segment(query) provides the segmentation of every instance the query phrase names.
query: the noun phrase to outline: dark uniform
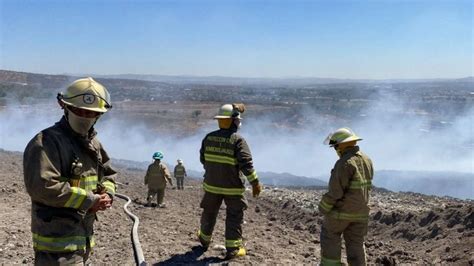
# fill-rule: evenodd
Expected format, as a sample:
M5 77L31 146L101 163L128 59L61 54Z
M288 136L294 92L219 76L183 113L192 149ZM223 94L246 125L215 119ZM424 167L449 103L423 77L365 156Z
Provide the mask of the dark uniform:
M226 203L226 223L225 236L226 240L225 245L228 251L233 249L237 249L243 246L242 239L242 228L244 211L247 207L247 202L244 196L245 186L245 177L252 184L258 184L258 177L256 172L253 167L253 163L250 150L244 138L231 129L220 129L210 133L203 139L200 151L200 160L204 167L205 171L203 185L205 193L200 205L203 210L199 234L200 238L210 242L216 220L222 201Z
M31 228L33 236L33 247L35 251L35 264L40 265L61 261L70 264L86 262L91 249L95 244L93 233L93 225L96 215L87 211L99 197L94 191L100 183L109 195L115 194L115 186L114 179L117 173L110 167L110 159L100 143L95 137L96 133L92 133L87 137L82 137L73 131L64 117L59 122L36 135L28 144L25 150L23 162L25 186L32 202L31 215L32 213Z
M174 167L174 175L176 179L177 183L177 189L179 189L183 190L184 188L184 179L187 174L184 165L181 163L180 163Z
M321 265L341 265L341 233L344 237L346 246L347 258L349 265L365 265L366 261L365 255L364 242L367 231L369 212L369 194L374 173L372 163L370 159L360 151L358 146L354 146L346 149L331 171L331 175L329 183L329 191L323 195L319 205L319 211L325 215L321 232Z

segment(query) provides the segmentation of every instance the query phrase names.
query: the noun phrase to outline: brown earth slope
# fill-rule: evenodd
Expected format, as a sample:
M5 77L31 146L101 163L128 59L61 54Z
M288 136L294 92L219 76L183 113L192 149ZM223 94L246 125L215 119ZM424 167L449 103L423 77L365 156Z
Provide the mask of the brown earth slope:
M369 233L366 245L369 263L439 264L474 265L474 225L473 202L408 193L392 193L377 190L373 192L373 199ZM316 206L324 190L267 188L257 201L249 197L249 206L245 218L244 233L248 256L234 262L241 264L283 264L287 265L302 264L315 264L319 262L319 236L321 219ZM223 255L222 250L225 206L222 207L211 247L205 254L198 246L195 235L199 225L200 210L198 205L203 192L198 181L188 181L184 191L167 189L165 200L168 208L160 209L143 206L147 190L142 184L143 172L120 169L118 181L127 185L118 187L120 192L130 196L135 202L129 207L140 219L139 235L146 260L148 264L207 264L220 262ZM22 173L22 158L20 153L0 151L0 206L2 213L0 220L0 264L25 263L31 264L33 260L30 229L30 200L24 189ZM130 238L131 222L122 210L123 200L117 198L111 210L101 213L96 224L96 234L98 245L91 259L93 263L125 264L130 265L134 263Z

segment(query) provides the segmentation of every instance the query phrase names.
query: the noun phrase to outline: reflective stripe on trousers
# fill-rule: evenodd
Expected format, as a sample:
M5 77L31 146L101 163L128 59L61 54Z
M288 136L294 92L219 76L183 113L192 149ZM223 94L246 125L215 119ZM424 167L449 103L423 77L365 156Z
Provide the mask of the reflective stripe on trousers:
M241 195L245 192L245 188L224 188L220 187L212 186L204 182L203 183L203 189L207 192L215 194L226 195Z
M90 242L90 247L95 246L95 241L93 236L85 237L87 236L78 236L56 237L47 237L39 235L40 234L33 233L33 245L34 249L38 251L61 252L72 252L78 250L86 250L89 238Z

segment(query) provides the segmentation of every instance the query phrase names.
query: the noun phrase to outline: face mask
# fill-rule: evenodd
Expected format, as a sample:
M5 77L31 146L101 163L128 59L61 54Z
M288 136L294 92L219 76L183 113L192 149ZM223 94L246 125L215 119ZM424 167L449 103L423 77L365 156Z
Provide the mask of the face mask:
M70 111L68 111L66 116L69 124L74 131L79 134L83 136L87 135L89 131L96 122L98 119L98 117L92 118L85 118L77 115Z

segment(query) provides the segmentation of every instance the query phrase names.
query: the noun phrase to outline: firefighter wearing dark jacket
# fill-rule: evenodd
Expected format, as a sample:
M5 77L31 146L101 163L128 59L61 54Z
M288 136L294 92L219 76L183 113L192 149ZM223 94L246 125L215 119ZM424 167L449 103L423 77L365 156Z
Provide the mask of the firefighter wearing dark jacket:
M346 246L347 260L349 265L366 265L366 259L364 243L367 232L369 213L369 196L374 172L372 163L369 157L360 151L359 147L355 143L361 139L349 128L342 128L329 135L325 142L334 148L340 158L332 169L328 187L328 192L322 196L319 206L319 211L325 216L323 222L320 238L321 248L321 265L341 265L341 236L343 234Z
M203 139L200 151L200 160L204 167L205 171L203 183L204 195L200 205L203 210L201 220L200 230L198 232L198 238L205 249L209 246L216 221L216 219L223 200L226 206L225 246L227 250L226 258L231 259L235 257L246 255L242 239L242 228L244 211L247 207L247 202L244 196L245 188L245 177L252 186L253 197L257 197L260 193L262 188L259 182L257 174L254 168L250 150L244 138L237 133L240 123L240 114L244 112L245 108L243 104L225 104L219 110L218 115L214 117L218 122L220 129L210 133Z
M174 171L174 177L176 178L177 184L177 189L179 190L183 190L184 188L184 179L187 175L186 169L181 159L178 159L177 162L178 164L175 166Z
M111 206L112 198L115 193L115 184L114 179L117 173L110 167L110 159L97 138L93 126L102 114L111 108L109 95L105 87L90 78L76 80L68 87L65 94L58 94L58 102L64 110L64 116L55 125L40 132L29 142L24 152L23 162L25 187L31 198L32 204L31 212L32 216L31 227L36 265L83 264L87 262L91 249L95 244L93 233L93 224L96 219L96 212L105 210Z

